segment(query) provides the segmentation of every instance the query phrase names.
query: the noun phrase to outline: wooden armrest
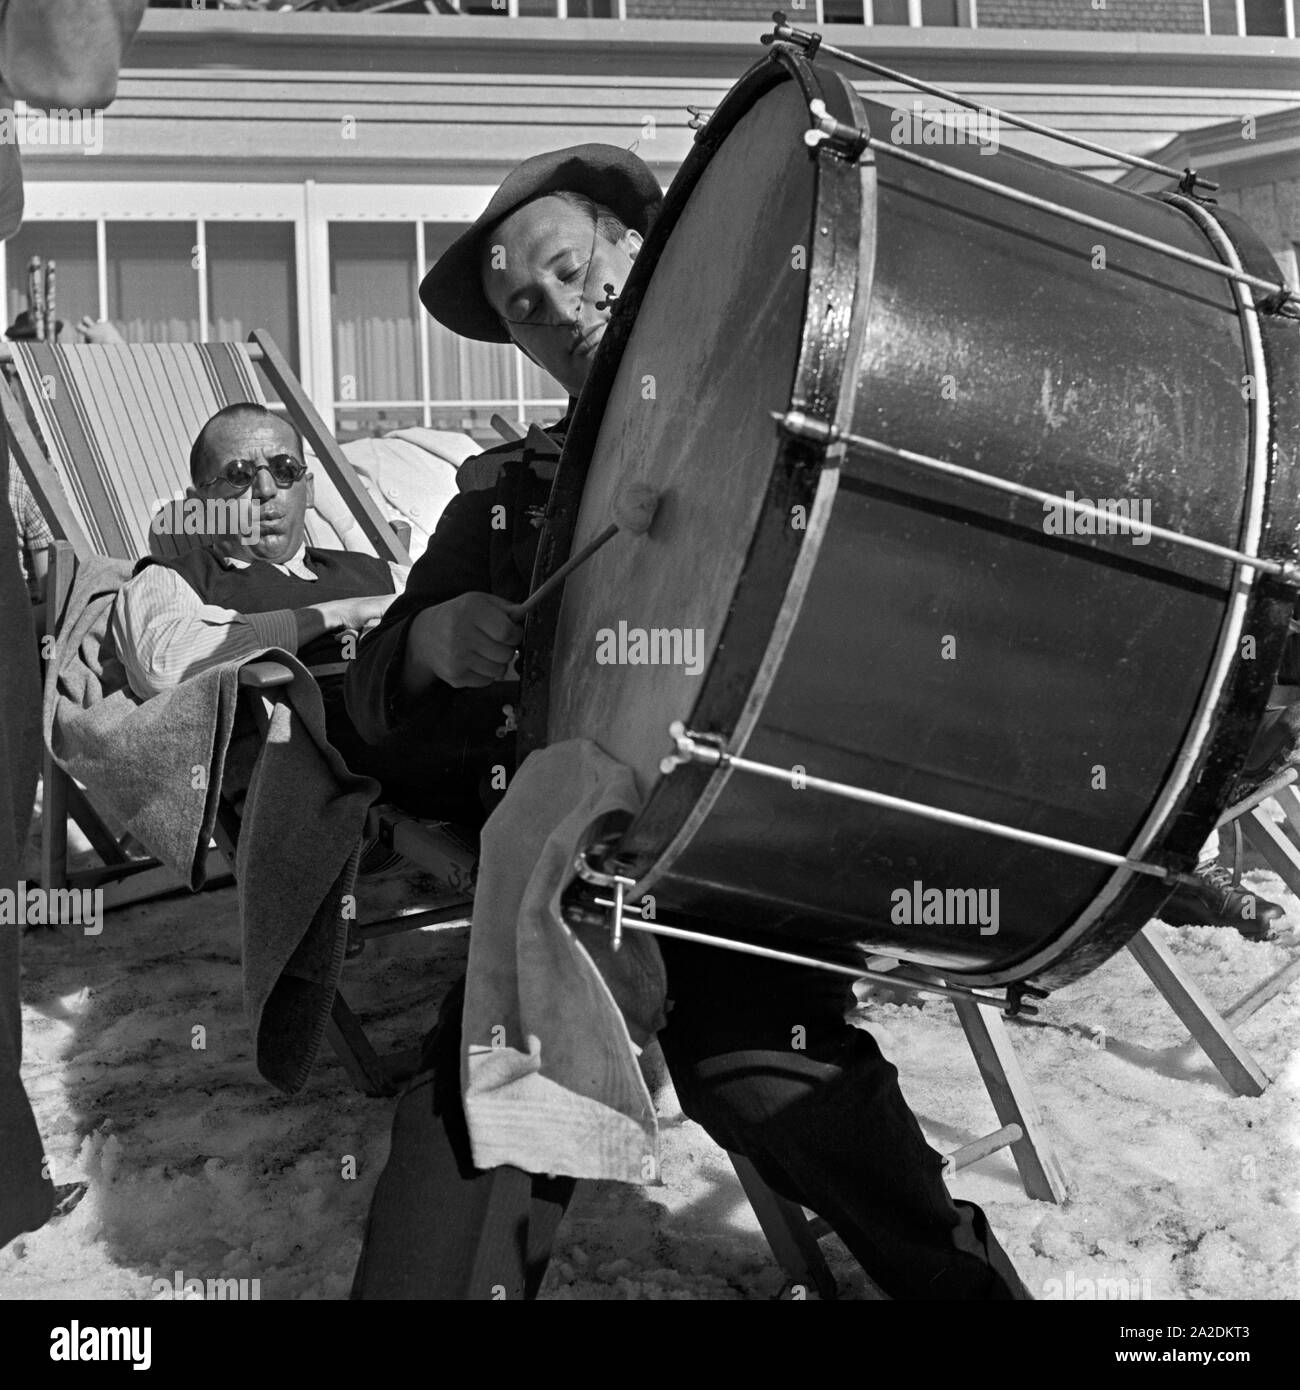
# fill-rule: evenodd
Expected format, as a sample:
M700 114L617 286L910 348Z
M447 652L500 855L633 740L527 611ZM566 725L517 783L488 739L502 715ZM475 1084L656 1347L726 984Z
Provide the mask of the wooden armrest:
M246 664L239 669L239 683L241 687L253 689L269 689L289 684L295 678L289 668L278 662L270 661L259 661Z

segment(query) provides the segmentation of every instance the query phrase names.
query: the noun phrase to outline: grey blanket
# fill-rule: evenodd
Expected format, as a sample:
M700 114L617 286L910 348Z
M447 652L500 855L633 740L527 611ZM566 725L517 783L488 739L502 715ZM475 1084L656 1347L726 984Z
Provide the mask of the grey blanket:
M293 1095L304 1088L325 1033L343 961L365 813L378 791L377 782L351 773L326 739L320 692L304 666L285 652L273 650L260 654L285 664L296 676L272 711L270 729L252 755L235 865L242 936L244 1002L260 1074L283 1091ZM172 689L142 702L130 689L109 628L113 602L131 567L125 562L93 558L81 563L46 674L43 734L56 761L192 890L200 888L240 704L239 663L230 663L191 677Z

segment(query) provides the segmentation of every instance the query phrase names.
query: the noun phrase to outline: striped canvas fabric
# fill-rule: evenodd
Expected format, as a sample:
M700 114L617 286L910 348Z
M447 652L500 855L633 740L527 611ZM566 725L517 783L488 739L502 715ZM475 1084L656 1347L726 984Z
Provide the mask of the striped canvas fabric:
M150 553L149 522L161 505L188 485L188 455L200 426L218 409L238 401L264 402L263 391L243 343L58 346L50 343L24 342L11 344L18 375L50 461L89 540L99 555L131 560ZM176 537L175 551L189 547L185 537Z

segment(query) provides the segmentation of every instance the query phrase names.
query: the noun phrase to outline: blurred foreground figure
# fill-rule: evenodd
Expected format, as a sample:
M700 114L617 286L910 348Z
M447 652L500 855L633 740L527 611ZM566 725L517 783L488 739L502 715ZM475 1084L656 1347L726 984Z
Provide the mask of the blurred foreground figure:
M35 108L101 108L113 101L120 64L142 17L146 0L10 0L0 8L0 109L11 109L16 98ZM27 586L17 560L17 541L9 507L0 508L0 889L13 890L18 881L40 761L40 713L38 675ZM20 1079L19 927L0 927L0 1245L45 1223L50 1213L54 1196L39 1134ZM11 236L22 222L23 198L18 145L0 142L0 240ZM0 478L7 494L9 462L8 442L0 422Z

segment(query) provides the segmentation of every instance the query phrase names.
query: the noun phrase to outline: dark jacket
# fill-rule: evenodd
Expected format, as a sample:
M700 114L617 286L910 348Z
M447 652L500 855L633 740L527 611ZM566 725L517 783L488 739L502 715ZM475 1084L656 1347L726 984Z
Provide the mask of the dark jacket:
M504 682L478 688L457 689L440 682L413 702L403 699L399 689L409 627L418 612L472 591L487 592L516 603L528 596L545 511L568 419L545 431L533 426L525 440L496 447L462 465L457 484L464 489L447 505L427 548L410 573L404 594L389 608L379 626L363 638L346 677L345 692L350 719L367 743L409 757L416 793L405 801L410 811L453 819L481 819L496 769L513 770L515 737L504 707L519 708L519 682Z
M213 550L199 546L174 559L146 557L136 565L135 574L152 565L160 565L182 576L203 602L241 613L263 613L283 609L298 609L312 604L393 592L393 575L386 562L368 554L306 547L304 553L306 565L318 576L314 582L284 573L271 564L254 562L245 566L227 567ZM340 634L327 633L300 648L296 654L307 666L340 660Z

